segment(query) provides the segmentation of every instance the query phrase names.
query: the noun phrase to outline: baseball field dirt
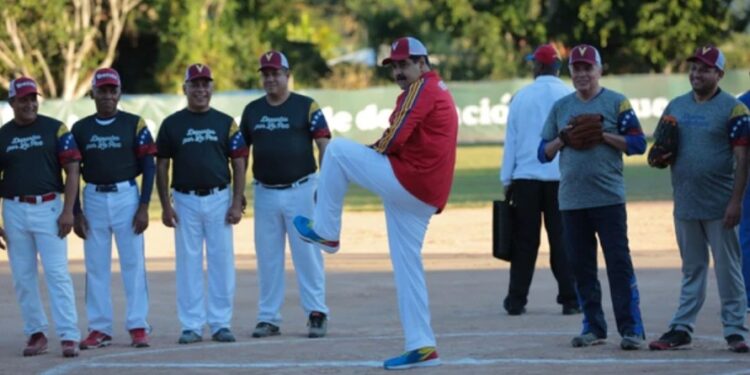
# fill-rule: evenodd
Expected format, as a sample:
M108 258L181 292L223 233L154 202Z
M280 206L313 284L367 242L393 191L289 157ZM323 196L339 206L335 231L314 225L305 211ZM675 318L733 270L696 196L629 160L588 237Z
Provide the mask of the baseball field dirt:
M24 340L22 322L13 291L7 255L0 252L0 330L0 373L93 374L212 374L216 373L293 374L382 374L382 360L402 352L403 346L382 212L345 212L341 252L325 256L329 304L331 311L328 336L322 339L307 339L306 317L300 307L293 267L287 255L286 297L283 311L282 335L265 339L252 339L250 333L255 324L257 285L251 218L245 218L235 229L237 280L233 326L238 342L229 344L212 343L207 331L203 342L186 346L176 344L180 329L175 306L175 286L172 232L153 219L146 234L150 300L151 348L131 349L124 325L124 299L116 259L112 284L115 310L115 336L111 347L83 351L77 359L63 359L52 326L49 354L26 358L21 356ZM603 373L750 374L750 355L727 352L721 333L718 296L714 276L711 272L707 300L698 319L692 350L667 352L635 351L620 351L601 255L599 263L609 330L607 344L589 348L571 348L569 341L580 330L581 315L564 317L555 301L557 287L549 269L548 247L543 244L525 315L510 317L501 309L501 301L507 291L508 264L490 257L490 229L491 207L451 208L433 218L423 250L433 321L443 366L410 371L421 374L599 374ZM671 202L641 202L628 204L630 244L641 293L641 307L649 341L658 337L665 329L677 304L680 281L680 262L674 239ZM71 270L75 285L81 331L86 332L84 297L85 283L81 241L71 236L69 250Z

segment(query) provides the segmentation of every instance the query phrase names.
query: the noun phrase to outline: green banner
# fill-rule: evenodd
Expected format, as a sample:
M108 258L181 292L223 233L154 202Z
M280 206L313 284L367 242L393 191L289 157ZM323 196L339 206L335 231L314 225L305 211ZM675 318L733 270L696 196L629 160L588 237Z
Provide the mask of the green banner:
M320 104L335 136L347 137L365 143L374 142L388 125L388 119L400 91L396 85L389 87L372 88L354 91L344 90L304 90L299 92L312 97ZM448 84L454 96L460 121L459 142L464 143L503 142L508 112L508 105L514 92L529 83L530 79L516 79L512 80L485 82L453 82ZM658 119L670 99L689 91L690 87L687 74L675 75L652 74L648 75L603 76L601 83L604 87L623 93L630 99L647 135L651 135ZM152 131L156 132L163 119L170 114L186 106L186 99L180 95L124 95L120 103L121 109L144 116ZM44 100L40 107L41 113L60 119L69 125L95 111L92 99L85 98L76 101ZM246 104L262 95L262 91L242 91L238 92L217 92L212 99L212 106L233 116L238 120ZM745 71L728 71L720 83L724 90L737 95L750 88L750 82ZM6 101L0 104L0 119L3 124L12 118L12 111Z

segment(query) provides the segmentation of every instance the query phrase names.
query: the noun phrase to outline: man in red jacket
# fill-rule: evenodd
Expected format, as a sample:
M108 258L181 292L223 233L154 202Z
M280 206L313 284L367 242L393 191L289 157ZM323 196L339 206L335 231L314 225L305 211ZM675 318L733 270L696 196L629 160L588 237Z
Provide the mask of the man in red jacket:
M405 336L405 354L383 362L386 370L439 365L440 361L435 347L436 343L430 324L430 315L421 252L424 237L431 216L442 211L448 199L454 173L458 123L456 108L450 92L437 73L431 70L427 50L421 42L409 36L393 42L390 57L383 60L383 65L391 65L394 80L403 90L390 117L390 125L379 140L368 147L338 137L328 145L322 165L313 220L298 215L293 222L304 240L314 243L327 252L332 253L338 251L343 203L350 180L380 196L383 200L401 321Z

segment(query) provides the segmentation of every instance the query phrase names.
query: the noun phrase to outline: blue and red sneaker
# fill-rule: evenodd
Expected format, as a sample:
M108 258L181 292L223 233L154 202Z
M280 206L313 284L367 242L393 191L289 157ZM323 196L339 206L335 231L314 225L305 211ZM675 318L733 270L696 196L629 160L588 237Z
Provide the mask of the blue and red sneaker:
M399 356L384 361L384 369L389 370L399 370L420 367L424 367L437 366L441 364L441 362L435 347L424 347L418 349L406 352Z
M296 216L293 220L294 225L300 236L300 238L306 242L316 245L328 253L332 254L337 252L339 248L339 241L326 240L319 236L313 229L313 222L308 218L301 216Z

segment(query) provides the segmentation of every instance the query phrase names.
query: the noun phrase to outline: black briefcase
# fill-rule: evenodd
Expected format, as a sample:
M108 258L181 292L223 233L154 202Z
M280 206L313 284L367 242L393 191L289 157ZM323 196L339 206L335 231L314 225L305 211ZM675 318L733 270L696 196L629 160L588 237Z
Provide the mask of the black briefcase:
M492 251L493 257L501 260L510 261L512 256L514 242L513 237L514 229L513 225L514 207L511 200L504 200L500 201L493 201L492 237Z

